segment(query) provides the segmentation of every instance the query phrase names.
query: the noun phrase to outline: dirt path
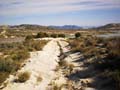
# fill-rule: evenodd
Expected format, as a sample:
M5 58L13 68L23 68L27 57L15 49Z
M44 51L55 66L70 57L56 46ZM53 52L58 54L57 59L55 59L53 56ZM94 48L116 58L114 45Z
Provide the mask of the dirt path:
M33 52L32 51L31 56L30 58L26 64L22 69L18 71L19 72L17 73L26 71L30 72L31 76L30 74L30 79L24 83L17 83L13 82L16 77L16 76L11 75L6 82L8 83L7 87L2 90L46 90L46 88L50 81L55 77L55 73L54 69L55 69L57 64L56 60L57 62L59 58L58 57L60 53L59 48L59 46L57 44L57 40L51 40L43 49L43 51ZM36 79L40 77L42 77L42 81L40 82L36 81L38 80Z
M85 73L81 71L87 70L86 69L86 67L84 67L84 62L82 61L84 57L83 56L82 54L78 52L79 53L71 53L69 44L66 41L62 40L63 41L58 41L59 44L61 48L62 52L62 54L60 58L63 58L59 61L64 65L60 65L56 68L58 69L56 73L56 77L51 81L51 87L47 90L97 90L88 86L88 83L91 83L93 79L88 77L87 78L86 75L91 72L85 72ZM80 73L76 73L78 71L82 73L78 74ZM84 78L84 76L86 77L86 78ZM81 77L82 75L83 77ZM79 76L80 75L80 78Z
M82 54L80 53L72 53L71 54L69 45L66 41L58 39L52 39L43 49L43 51L33 52L32 51L31 56L30 58L26 64L22 69L18 71L19 72L17 73L26 71L30 72L30 79L24 83L17 83L13 82L17 75L15 76L11 75L6 82L8 83L6 87L2 90L95 90L94 88L90 88L90 87L86 85L91 82L92 82L92 78L85 78L83 77L89 73L89 72L90 71L86 72L77 73L77 71L82 71L86 69L86 67L83 67L84 64L82 60L83 58ZM42 79L43 80L39 82L38 83L37 78L41 77ZM60 65L61 61L63 65ZM64 61L66 62L63 62Z

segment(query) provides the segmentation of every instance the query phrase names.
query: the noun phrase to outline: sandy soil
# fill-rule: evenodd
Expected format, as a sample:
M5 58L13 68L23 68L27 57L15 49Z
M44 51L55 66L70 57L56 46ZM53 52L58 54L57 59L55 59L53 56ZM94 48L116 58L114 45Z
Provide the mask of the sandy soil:
M12 81L17 77L12 75L11 74L10 78L8 78L6 82L8 82L7 88L6 86L3 90L46 90L46 88L49 83L55 76L54 68L55 70L57 63L56 61L58 60L58 55L60 54L59 47L57 44L57 40L54 40L54 39L50 41L43 49L43 51L33 52L31 53L31 57L26 64L22 69L18 71L19 72L17 73L26 71L30 72L31 75L29 80L24 83L16 83ZM37 82L37 77L42 77L42 81L41 82Z
M17 75L15 76L11 75L6 81L8 83L6 87L2 90L52 90L54 89L49 89L49 85L52 81L53 82L57 85L60 86L64 84L67 84L68 80L68 78L66 78L63 72L64 72L64 69L60 69L57 73L55 70L58 65L59 67L58 63L60 54L60 47L61 47L64 54L66 54L66 57L63 59L66 61L70 64L74 64L73 73L76 71L80 71L85 69L86 68L82 67L83 63L83 61L77 62L75 61L83 58L81 54L82 53L69 53L70 49L70 47L68 47L68 43L62 39L62 41L59 37L59 39L48 39L51 40L48 44L44 47L42 51L35 52L31 52L31 56L29 60L27 61L25 65L22 69L18 71L18 73L26 71L30 72L31 75L29 80L24 83L17 83L13 82ZM74 79L72 83L73 87L79 88L83 87L85 89L76 89L79 90L96 90L93 88L87 87L83 85L82 85L81 81L84 82L92 82L92 79L90 78L78 78L77 75L75 75L70 79ZM42 77L42 81L40 82L37 81L38 76L39 77ZM64 88L61 90L68 90L70 89ZM75 79L77 79L77 82L74 82ZM86 73L80 73L84 75ZM58 44L59 42L60 46ZM88 73L90 72L85 72ZM47 38L46 40L48 40Z

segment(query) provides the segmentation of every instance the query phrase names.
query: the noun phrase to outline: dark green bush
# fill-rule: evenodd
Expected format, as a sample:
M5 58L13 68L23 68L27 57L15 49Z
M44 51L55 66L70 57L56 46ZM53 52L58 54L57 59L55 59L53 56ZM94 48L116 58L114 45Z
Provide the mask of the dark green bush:
M81 33L77 32L76 34L75 32L75 37L78 38L81 36Z
M58 34L58 38L59 37L65 38L65 34Z
M51 34L51 37L56 38L59 36L56 34Z
M41 38L48 37L50 36L46 33L40 32L36 35L36 38Z

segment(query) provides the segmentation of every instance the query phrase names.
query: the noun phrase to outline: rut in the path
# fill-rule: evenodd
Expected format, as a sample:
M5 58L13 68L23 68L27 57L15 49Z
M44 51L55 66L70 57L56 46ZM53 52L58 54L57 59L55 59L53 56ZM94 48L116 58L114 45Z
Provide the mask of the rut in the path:
M88 86L87 87L88 83L92 82L92 78L79 78L76 72L76 75L71 75L75 73L73 72L81 71L85 69L85 67L83 67L83 63L84 65L83 61L79 62L75 62L80 59L82 60L83 59L83 55L82 54L78 52L79 53L71 53L69 44L65 41L61 40L63 41L59 41L58 44L60 46L61 56L59 57L60 59L58 60L61 60L57 63L60 63L57 65L60 65L56 67L56 77L52 80L48 89L46 90L95 90L95 89ZM83 76L87 74L82 73L80 73L84 75Z

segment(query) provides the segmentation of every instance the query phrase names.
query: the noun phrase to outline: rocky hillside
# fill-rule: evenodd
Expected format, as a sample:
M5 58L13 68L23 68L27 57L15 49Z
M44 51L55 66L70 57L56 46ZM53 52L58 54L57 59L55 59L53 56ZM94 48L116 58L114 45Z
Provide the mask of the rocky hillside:
M107 29L113 30L117 29L115 30L120 30L120 23L110 23L112 24L108 24L103 26L98 27L98 29Z

